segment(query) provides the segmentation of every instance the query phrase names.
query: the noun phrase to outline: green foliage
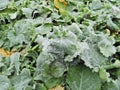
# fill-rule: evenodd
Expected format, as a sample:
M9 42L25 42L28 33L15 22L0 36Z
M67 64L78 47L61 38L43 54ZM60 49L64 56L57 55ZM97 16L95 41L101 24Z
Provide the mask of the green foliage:
M48 90L54 87L61 85L67 90L119 90L120 86L120 34L119 36L120 30L120 1L118 0L68 0L64 1L64 4L58 0L56 0L59 6L59 10L56 6L54 0L1 0L0 3L0 48L5 48L7 55L10 51L10 58L2 54L3 53L2 49L0 49L0 90Z

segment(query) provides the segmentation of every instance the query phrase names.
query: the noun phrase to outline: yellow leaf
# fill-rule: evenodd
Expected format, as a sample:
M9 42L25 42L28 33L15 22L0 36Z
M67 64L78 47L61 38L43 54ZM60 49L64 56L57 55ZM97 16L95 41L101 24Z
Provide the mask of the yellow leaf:
M67 5L67 2L64 0L59 0L59 2L64 3L62 4Z
M67 2L64 0L54 0L54 6L58 9L60 13L64 13L66 10Z
M0 48L0 54L1 54L6 57L10 57L11 55L12 54L18 50L16 49L12 49L10 52L5 50L4 48Z
M63 89L65 88L60 85L59 85L51 89L48 90L65 90Z
M110 35L110 30L108 29L106 29L106 34L109 35Z
M11 51L11 53L13 53L17 51L17 49L13 48Z
M10 57L12 53L13 52L9 52L4 49L5 48L0 48L0 54L1 54L6 57Z

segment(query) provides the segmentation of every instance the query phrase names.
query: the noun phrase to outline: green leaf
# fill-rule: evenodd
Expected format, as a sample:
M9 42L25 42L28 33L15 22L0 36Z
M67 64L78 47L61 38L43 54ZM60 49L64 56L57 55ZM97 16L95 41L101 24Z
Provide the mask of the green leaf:
M100 78L104 81L109 81L110 74L107 72L106 71L104 68L100 68L99 73Z
M46 77L44 81L45 82L45 86L48 88L52 88L55 87L55 86L60 84L61 82L61 78L56 78L50 77Z
M45 84L39 84L39 82L36 86L35 90L47 90L45 86L43 85Z
M48 23L46 23L40 26L35 29L36 34L42 34L40 35L48 34L52 29L52 25Z
M51 75L52 75L56 78L62 77L64 73L66 70L66 69L65 65L59 62L56 62L52 63L51 67L50 71L51 69Z
M29 86L28 86L23 90L33 90L33 88Z
M111 31L115 31L119 30L119 29L118 25L113 22L111 18L110 17L107 21L107 25L108 27Z
M101 82L99 77L97 73L92 72L90 69L83 66L76 66L72 67L68 70L67 77L66 81L69 86L71 89L72 90L100 90L101 86Z
M8 90L10 86L10 81L7 76L1 75L0 76L0 90Z

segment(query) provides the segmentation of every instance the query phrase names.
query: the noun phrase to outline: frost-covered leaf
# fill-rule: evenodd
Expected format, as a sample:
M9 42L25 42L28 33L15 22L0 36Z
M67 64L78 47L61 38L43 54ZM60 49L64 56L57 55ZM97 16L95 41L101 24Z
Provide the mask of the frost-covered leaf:
M117 52L120 52L120 46L117 46L116 48Z
M24 15L28 18L30 18L32 15L33 10L30 8L22 8L22 11Z
M23 69L20 74L21 75L16 75L12 78L12 82L14 86L14 89L17 90L21 90L25 89L25 87L29 84L31 80L30 71L29 69Z
M98 67L105 64L105 63L107 59L108 58L106 58L101 54L96 46L93 46L88 44L88 47L90 48L83 48L82 52L83 51L81 54L81 58L85 63L85 65L91 68ZM83 45L84 47L84 44ZM85 43L85 45L86 45L86 44ZM82 46L81 45L81 47L82 47Z
M17 53L12 54L10 58L10 64L11 66L14 65L17 72L18 74L20 70L20 63L21 65L20 60L20 53L16 52Z
M72 90L100 90L101 86L101 82L99 77L97 73L92 72L90 69L83 66L74 66L76 67L72 67L68 70L67 79L67 83L71 89Z
M46 23L40 26L35 29L36 34L40 34L43 35L49 33L52 29L52 25L48 23Z
M1 75L0 76L0 90L8 90L10 86L10 81L7 76Z
M101 45L100 49L101 53L103 53L104 56L108 57L116 53L116 48L113 46L106 46L102 47Z
M7 5L9 2L9 0L0 0L0 10L1 10L5 9Z
M100 0L92 0L92 3L90 4L90 8L94 10L100 9L102 6L102 4Z
M115 6L112 6L112 13L116 18L120 18L120 8Z
M14 45L21 44L25 41L26 42L25 36L22 34L15 35L14 32L10 31L8 35L8 39L10 40L10 47L12 47Z
M0 51L0 53L5 55L0 57L0 72L1 76L5 76L10 82L10 87L5 84L7 81L8 80L4 79L0 82L0 89L1 90L2 84L6 85L5 90L46 90L50 88L53 89L64 89L60 86L64 86L66 90L99 90L103 89L108 90L111 88L114 90L119 90L119 76L120 78L119 72L120 64L119 45L120 37L119 33L120 21L120 0L0 0L0 48L5 48ZM14 47L18 50L14 52L11 52ZM109 29L107 36L105 31ZM95 70L98 74L91 71ZM81 85L81 88L78 87ZM68 76L71 75L71 77Z
M115 79L117 80L112 80L112 81L107 83L106 85L105 83L105 88L104 86L103 90L119 90L120 88L120 79Z
M11 19L15 19L17 16L17 12L13 13L10 13L9 15Z
M113 45L115 42L114 38L106 37L103 36L101 39L102 39L98 44L99 49L100 47L100 51L104 56L108 57L116 53L116 49L114 45L113 47Z

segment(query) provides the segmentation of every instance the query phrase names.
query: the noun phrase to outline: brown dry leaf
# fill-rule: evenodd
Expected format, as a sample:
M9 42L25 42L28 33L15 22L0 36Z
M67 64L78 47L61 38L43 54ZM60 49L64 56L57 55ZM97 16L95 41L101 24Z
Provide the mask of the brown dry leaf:
M0 54L1 54L6 57L10 57L13 52L6 51L4 48L0 48Z
M48 90L65 90L63 89L65 88L60 85L59 85L51 89Z
M10 51L13 53L17 51L18 50L14 48Z
M26 51L26 49L23 49L20 53L21 55L25 55Z
M5 50L4 48L0 48L0 54L6 57L10 57L11 55L17 51L18 50L13 48L10 52ZM24 49L19 53L22 55L24 55L26 53L26 49Z
M120 32L120 30L119 30L114 34L119 34Z
M115 31L117 32L112 33L112 36L115 37L117 37L115 36L120 34L120 30Z

